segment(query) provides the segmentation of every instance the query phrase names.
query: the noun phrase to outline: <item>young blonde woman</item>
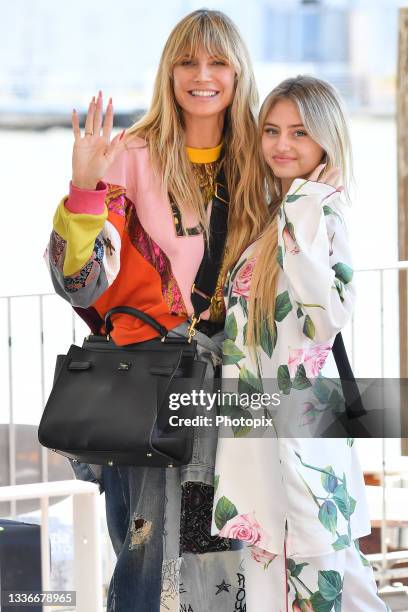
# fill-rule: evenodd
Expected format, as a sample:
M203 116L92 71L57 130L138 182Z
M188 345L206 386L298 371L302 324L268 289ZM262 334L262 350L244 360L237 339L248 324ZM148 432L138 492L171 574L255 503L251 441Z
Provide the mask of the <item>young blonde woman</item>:
M248 52L233 23L222 12L198 10L185 17L172 31L163 51L155 83L152 104L146 115L128 130L111 139L113 120L112 99L107 105L104 120L102 93L90 102L83 133L75 110L72 117L74 135L73 170L69 196L63 199L56 212L47 256L56 292L71 303L96 334L102 330L103 316L112 306L132 306L148 313L174 333L186 335L189 318L192 314L192 287L206 248L212 248L211 209L216 180L222 167L229 194L228 225L225 267L237 257L237 246L253 241L266 219L256 122L256 89ZM216 441L213 436L195 440L192 462L180 470L123 466L72 465L78 477L97 481L105 492L108 529L118 558L108 593L108 612L153 611L198 610L233 610L240 586L236 574L241 559L231 540L210 536L214 462ZM211 375L220 358L220 347L216 333L223 328L224 314L220 280L210 308L204 313L196 335L201 358L208 362L207 375ZM148 340L157 334L149 326L122 313L115 317L112 338L119 345Z
M355 294L351 261L341 195L347 199L351 156L347 125L338 95L328 83L311 77L302 76L282 82L267 97L259 113L262 147L274 218L256 242L245 250L230 273L226 288L226 339L223 346L225 384L238 380L238 391L249 393L259 402L260 393L271 391L275 380L282 400L278 408L266 397L263 410L225 405L223 414L237 418L232 436L220 438L217 451L213 532L243 542L247 612L325 611L364 612L382 611L387 608L378 596L371 568L359 551L357 539L371 532L365 499L364 483L353 440L349 438L326 439L311 436L319 430L320 419L328 423L341 398L339 388L323 377L323 366L332 360L331 350L335 336L346 324L352 312ZM248 417L268 417L257 431Z

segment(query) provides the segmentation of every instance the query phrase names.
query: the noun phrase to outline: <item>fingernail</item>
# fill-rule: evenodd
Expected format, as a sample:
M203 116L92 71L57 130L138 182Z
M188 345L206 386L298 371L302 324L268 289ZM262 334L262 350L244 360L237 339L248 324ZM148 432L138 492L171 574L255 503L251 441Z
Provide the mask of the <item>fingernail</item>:
M112 104L112 97L110 97L109 100L109 104Z
M101 97L102 96L102 92L103 91L99 90L98 95L98 97Z

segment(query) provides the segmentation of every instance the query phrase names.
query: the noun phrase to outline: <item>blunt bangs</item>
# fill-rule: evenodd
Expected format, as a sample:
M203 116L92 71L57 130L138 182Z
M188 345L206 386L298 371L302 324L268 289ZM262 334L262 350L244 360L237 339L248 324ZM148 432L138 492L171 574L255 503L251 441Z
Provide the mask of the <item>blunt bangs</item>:
M241 67L236 50L238 45L237 33L235 28L225 15L221 15L214 11L196 11L179 23L174 32L173 44L168 56L169 68L170 73L177 63L186 58L194 58L201 48L210 56L225 62L233 67L238 76L241 71Z

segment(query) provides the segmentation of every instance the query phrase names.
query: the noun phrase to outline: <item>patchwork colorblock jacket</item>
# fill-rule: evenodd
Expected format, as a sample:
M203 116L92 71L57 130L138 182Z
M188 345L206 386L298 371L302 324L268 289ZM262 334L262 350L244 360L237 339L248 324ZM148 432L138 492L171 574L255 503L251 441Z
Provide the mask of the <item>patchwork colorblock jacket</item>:
M104 315L111 307L127 305L142 310L170 329L185 321L193 311L190 298L191 289L204 253L204 238L201 227L191 213L181 216L177 206L163 189L160 178L153 171L146 142L140 138L134 138L123 153L117 158L107 174L94 190L80 189L71 184L69 195L63 198L55 213L50 241L45 254L55 291L73 305L95 334L100 331ZM147 340L158 334L149 326L127 315L116 315L112 338L120 345ZM216 162L222 152L221 146L211 149L187 151L194 163L209 165ZM202 318L219 319L225 314L219 307ZM224 304L221 295L218 304Z

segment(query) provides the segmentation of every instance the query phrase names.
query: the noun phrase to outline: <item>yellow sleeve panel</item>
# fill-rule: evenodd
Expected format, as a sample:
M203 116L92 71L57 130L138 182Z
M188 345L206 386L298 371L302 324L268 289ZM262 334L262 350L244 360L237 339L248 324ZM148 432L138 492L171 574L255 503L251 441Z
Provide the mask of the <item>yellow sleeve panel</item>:
M55 232L59 234L67 243L63 269L64 276L70 276L80 271L81 269L91 257L94 247L95 239L101 231L108 216L108 210L106 206L102 214L71 213L65 206L66 197L64 197L60 203L53 218L53 225Z

